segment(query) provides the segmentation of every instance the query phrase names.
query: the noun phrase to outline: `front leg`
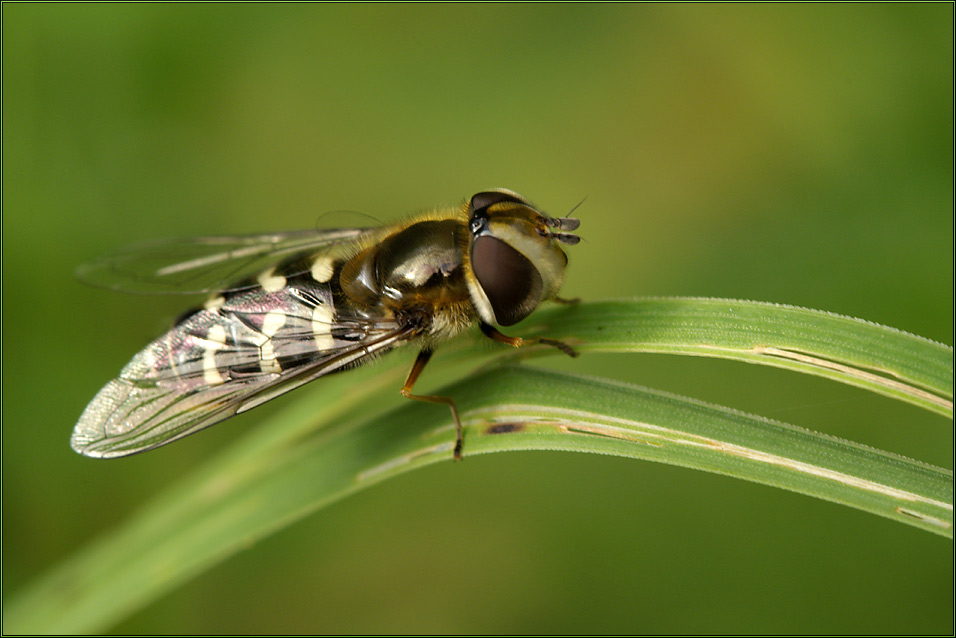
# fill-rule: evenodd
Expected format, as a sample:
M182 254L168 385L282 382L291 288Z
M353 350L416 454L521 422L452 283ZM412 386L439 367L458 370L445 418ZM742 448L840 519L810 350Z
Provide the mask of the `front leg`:
M532 338L508 337L489 324L482 321L480 324L481 331L488 337L496 341L510 345L517 348L527 345L532 345L538 343L551 346L558 349L572 357L577 357L578 353L569 345L559 340L538 337Z

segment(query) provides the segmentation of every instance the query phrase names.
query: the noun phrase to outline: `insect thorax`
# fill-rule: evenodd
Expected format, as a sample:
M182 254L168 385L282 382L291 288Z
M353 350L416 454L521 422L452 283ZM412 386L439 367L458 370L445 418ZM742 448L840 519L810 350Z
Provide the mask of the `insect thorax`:
M471 322L475 314L470 302L465 280L461 246L466 228L456 220L428 220L418 222L364 250L343 265L339 280L342 290L351 302L361 307L380 306L401 320L421 322L423 333L442 338L454 335Z

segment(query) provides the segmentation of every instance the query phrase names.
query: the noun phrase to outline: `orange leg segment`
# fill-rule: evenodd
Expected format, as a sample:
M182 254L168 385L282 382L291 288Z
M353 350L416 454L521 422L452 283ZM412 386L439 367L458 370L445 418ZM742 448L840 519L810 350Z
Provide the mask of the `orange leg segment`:
M451 410L456 429L456 441L454 449L454 460L461 460L463 445L463 430L455 402L451 397L432 395L417 395L412 393L414 385L427 364L433 355L433 350L426 348L420 351L400 392L406 398L424 402L447 405ZM486 336L496 341L516 347L541 343L556 348L572 357L577 357L578 353L569 345L559 340L544 338L532 338L526 339L504 335L491 325L482 322L479 327Z
M546 338L531 338L525 339L518 337L510 337L501 333L495 328L489 324L482 322L480 325L481 331L488 337L496 341L510 345L517 348L527 345L532 345L538 343L554 347L558 349L572 357L577 357L578 353L570 346L562 341Z
M401 390L401 394L407 398L424 402L447 405L451 410L456 429L456 441L454 451L454 460L462 460L463 432L456 406L453 399L449 397L430 395L416 395L412 393L413 386L434 352L430 349L422 349L419 354Z

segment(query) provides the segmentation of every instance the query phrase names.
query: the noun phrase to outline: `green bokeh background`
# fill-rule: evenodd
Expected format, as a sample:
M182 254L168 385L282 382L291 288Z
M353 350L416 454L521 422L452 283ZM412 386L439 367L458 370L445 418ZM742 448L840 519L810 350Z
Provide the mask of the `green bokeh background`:
M796 304L857 316L953 344L954 120L952 3L914 5L53 5L3 4L2 432L3 598L89 542L297 394L154 453L108 463L81 458L68 448L69 432L89 398L190 302L184 299L117 295L81 286L71 277L75 265L121 245L148 238L310 227L326 211L355 210L387 220L498 185L513 188L555 214L580 202L583 242L572 250L565 294L590 299L652 295L728 296ZM253 546L134 615L115 630L128 633L296 632L953 633L953 542L867 514L730 478L628 460L553 453L478 456L412 473L337 503ZM852 388L740 363L644 355L588 355L578 360L546 359L537 364L619 378L751 411L953 468L953 422ZM441 384L425 372L420 390Z

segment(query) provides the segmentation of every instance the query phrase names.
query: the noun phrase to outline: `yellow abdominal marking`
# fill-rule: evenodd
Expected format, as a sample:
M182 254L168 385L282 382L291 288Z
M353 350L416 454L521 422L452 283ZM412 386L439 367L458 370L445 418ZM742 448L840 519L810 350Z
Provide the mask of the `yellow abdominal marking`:
M225 298L221 295L209 298L204 304L204 308L211 311L216 310L222 307L225 302Z
M311 275L314 280L320 283L327 283L331 278L333 274L333 261L331 257L327 256L319 256L314 260L311 270Z
M262 273L258 278L258 282L266 293L272 293L280 291L286 284L286 278L280 275L275 275L273 268Z
M260 346L260 366L263 373L277 373L281 372L281 368L276 358L274 346L272 338L286 322L286 315L280 312L270 312L265 315L261 330L262 335L267 338Z
M312 329L316 346L319 351L326 351L332 349L335 343L334 339L331 334L333 319L333 311L329 306L322 304L315 307L312 312Z

